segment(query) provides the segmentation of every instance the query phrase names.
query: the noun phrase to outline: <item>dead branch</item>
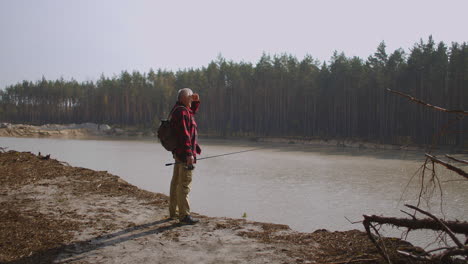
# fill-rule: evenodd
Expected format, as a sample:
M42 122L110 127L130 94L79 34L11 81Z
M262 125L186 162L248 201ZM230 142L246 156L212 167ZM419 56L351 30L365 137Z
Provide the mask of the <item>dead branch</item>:
M363 221L352 221L345 216L344 218L350 223L353 224L360 223Z
M372 215L373 216L364 215L364 219L363 224L367 222L368 223L389 224L398 227L404 227L412 229L428 229L438 231L442 231L440 224L432 219L424 218L426 219L415 219L417 220L404 218L387 217ZM455 233L468 235L468 222L452 221L446 221L445 224Z
M468 165L468 161L455 158L447 154L445 156L450 159L457 162L467 165Z
M415 260L427 261L428 260L441 260L444 264L446 259L452 256L468 256L468 246L464 246L466 247L460 249L451 247L437 249L437 251L440 250L447 249L441 253L433 255L415 255L411 253L405 251L397 250L399 254L403 255ZM434 250L426 252L426 253L433 252Z
M435 257L432 258L441 260L442 263L445 263L448 258L452 256L465 256L465 259L468 255L468 246L466 246L462 248L450 249L449 249L439 254L433 256Z
M436 110L449 113L453 113L463 115L468 115L468 113L467 111L459 110L449 110L438 106L432 105L414 97L410 95L397 91L387 88L387 91L399 95L408 99L411 101L421 104L427 107L432 108Z
M448 163L437 158L436 157L426 153L425 156L430 159L434 162L439 164L445 167L450 170L451 170L468 179L468 173L461 169Z
M401 212L406 214L412 218L413 220L417 220L415 216L415 215L409 213L403 210L400 210Z
M347 261L343 261L322 263L319 264L346 264L356 262L365 262L370 261L374 262L378 260L377 258L370 258L366 259L351 259Z
M443 248L438 248L431 250L425 252L427 253L431 253L436 251L445 250L452 250L457 248L455 247L441 247Z
M464 246L458 239L446 224L445 221L438 218L430 213L423 210L417 207L411 205L405 204L406 207L413 209L427 216L428 216L435 221L439 223L443 231L447 233L457 245L459 248L463 248Z
M64 161L59 161L59 163L65 166L70 167L72 166L68 163Z
M419 260L424 261L430 260L432 259L428 256L420 255L415 255L411 253L405 251L397 250L397 253L415 260Z
M370 220L364 215L364 219L363 224L365 228L367 234L372 243L375 245L378 250L379 254L387 261L387 263L391 264L391 262L390 258L387 253L385 247L381 247L377 241L372 234L370 228L372 227L376 232L380 239L382 239L381 238L377 230L372 224Z

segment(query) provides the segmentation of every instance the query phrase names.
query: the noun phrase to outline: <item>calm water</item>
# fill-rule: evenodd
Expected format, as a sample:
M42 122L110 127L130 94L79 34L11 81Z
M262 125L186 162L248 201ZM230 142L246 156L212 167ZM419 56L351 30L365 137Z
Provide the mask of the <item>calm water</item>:
M291 145L273 145L250 142L214 140L201 140L203 157L261 147L266 149L199 161L194 176L191 195L192 211L208 215L240 218L245 212L248 219L253 220L287 224L296 230L310 232L320 228L336 230L362 229L361 224L351 224L345 218L355 221L361 220L363 214L378 214L405 217L400 211L405 203L414 204L419 185L416 177L405 193L404 190L414 172L421 166L423 154L418 152L378 150L364 150ZM172 168L163 165L172 161L171 156L156 141L142 140L81 140L18 138L0 138L0 146L20 151L42 152L72 165L110 172L143 189L168 194ZM460 177L439 168L441 180L450 182L443 183L445 216L452 219L466 219L468 215L468 183L460 181ZM439 206L440 196L437 192L431 205L436 213Z

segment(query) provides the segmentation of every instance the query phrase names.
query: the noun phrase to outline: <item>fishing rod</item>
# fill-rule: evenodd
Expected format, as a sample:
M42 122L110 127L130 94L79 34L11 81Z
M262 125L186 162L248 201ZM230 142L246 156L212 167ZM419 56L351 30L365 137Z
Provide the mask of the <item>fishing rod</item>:
M197 161L207 159L218 157L230 155L242 153L247 152L258 150L266 148L267 147L261 147L263 148L258 148L252 149L241 151L229 153L217 155L206 157L198 159L197 160ZM174 162L172 163L166 163L165 166L169 166L182 163L186 163L184 162Z

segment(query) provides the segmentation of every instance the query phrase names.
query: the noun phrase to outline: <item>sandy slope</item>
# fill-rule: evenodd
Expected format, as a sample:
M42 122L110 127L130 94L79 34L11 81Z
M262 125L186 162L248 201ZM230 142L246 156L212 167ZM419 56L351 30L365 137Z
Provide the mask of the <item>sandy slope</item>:
M65 138L69 137L78 138L88 136L94 134L94 130L87 128L69 128L61 127L53 128L41 126L36 126L17 124L2 124L0 127L0 136L3 137L65 137Z

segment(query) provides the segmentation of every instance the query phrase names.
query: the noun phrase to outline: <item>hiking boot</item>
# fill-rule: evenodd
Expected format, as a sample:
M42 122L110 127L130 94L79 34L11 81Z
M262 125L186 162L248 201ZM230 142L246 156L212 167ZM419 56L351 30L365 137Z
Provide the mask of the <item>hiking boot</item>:
M171 220L175 220L179 219L179 214L177 209L176 208L175 212L171 212L171 210L169 210L169 217Z
M182 224L186 224L191 225L195 224L199 222L199 220L190 216L191 215L186 215L185 217L180 220L181 225Z

